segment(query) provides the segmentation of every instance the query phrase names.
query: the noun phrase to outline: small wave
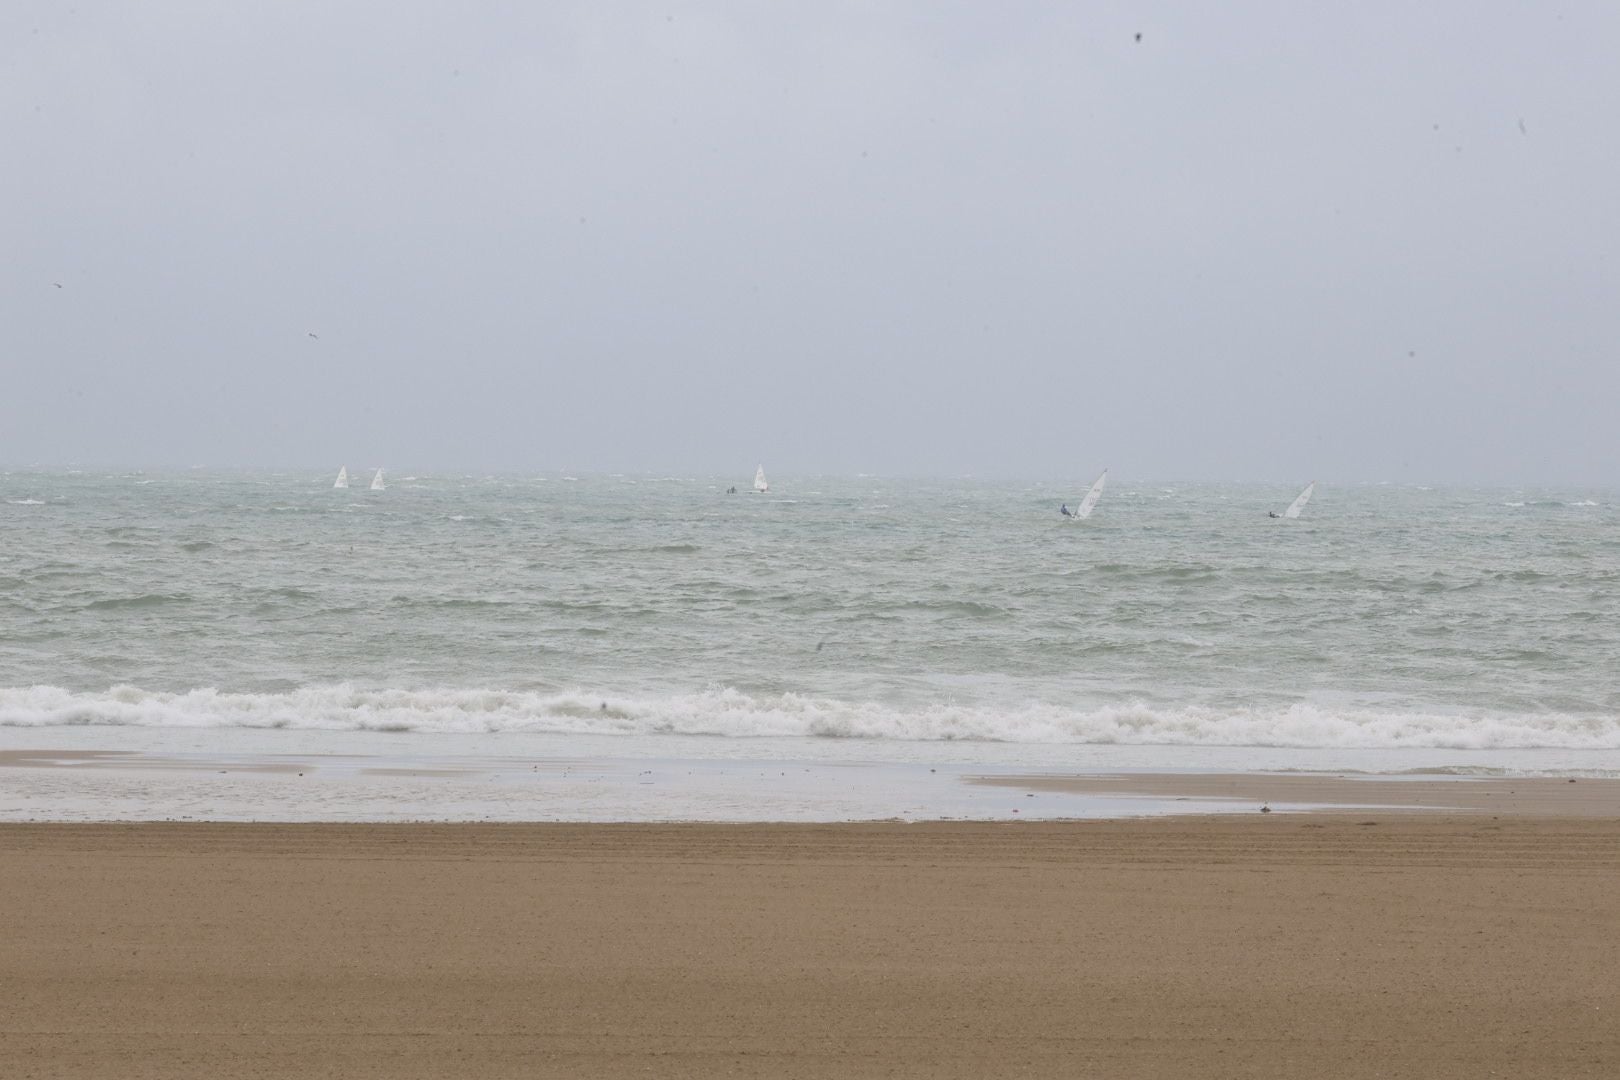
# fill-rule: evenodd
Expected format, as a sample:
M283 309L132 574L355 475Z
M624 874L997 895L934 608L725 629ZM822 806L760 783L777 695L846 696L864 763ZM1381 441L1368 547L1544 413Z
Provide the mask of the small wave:
M1304 705L1235 709L1200 706L1168 707L1134 703L1084 709L1039 702L1004 708L935 704L912 708L795 694L752 695L728 688L697 693L639 697L582 690L558 694L480 689L363 689L340 683L276 693L229 693L207 688L171 693L121 685L101 693L83 693L47 686L0 689L0 726L27 727L82 725L170 728L278 728L455 734L512 732L609 735L670 734L742 738L769 737L1103 745L1243 746L1300 748L1561 749L1620 749L1620 717L1545 713L1509 715L1453 715Z
M299 600L317 599L317 594L313 592L293 586L285 586L267 590L267 595L284 599Z
M1524 769L1501 766L1471 765L1450 765L1405 770L1399 773L1386 775L1417 777L1434 776L1488 778L1539 777L1602 778L1620 778L1620 772L1601 769Z
M93 601L83 607L86 611L150 608L187 601L189 597L176 594L144 594L140 596L107 598Z
M30 498L16 499L7 500L8 504L22 506L30 506L45 505L44 501Z
M1011 613L1003 607L970 600L950 600L948 601L913 601L895 605L897 609L939 613L945 615L957 615L975 618L997 618L1010 617Z
M388 599L391 604L407 607L441 610L486 610L510 608L516 606L513 601L483 597L422 597L397 594Z

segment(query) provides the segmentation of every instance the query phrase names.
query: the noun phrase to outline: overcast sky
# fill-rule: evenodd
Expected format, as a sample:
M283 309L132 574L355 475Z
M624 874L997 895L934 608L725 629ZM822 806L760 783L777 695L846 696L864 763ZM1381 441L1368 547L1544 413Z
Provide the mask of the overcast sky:
M91 2L12 0L0 23L0 463L738 471L1061 476L1111 466L1119 476L1202 479L1537 480L1615 484L1620 460L1620 11L1616 3L1244 4L795 3Z

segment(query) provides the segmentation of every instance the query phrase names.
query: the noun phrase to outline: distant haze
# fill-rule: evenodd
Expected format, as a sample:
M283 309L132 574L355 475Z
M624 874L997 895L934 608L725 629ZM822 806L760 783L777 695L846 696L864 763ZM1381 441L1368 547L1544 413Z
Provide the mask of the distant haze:
M888 473L1166 476L1189 478L1616 482L1620 447L1620 7L1613 4L584 4L20 2L0 33L0 462L665 470Z

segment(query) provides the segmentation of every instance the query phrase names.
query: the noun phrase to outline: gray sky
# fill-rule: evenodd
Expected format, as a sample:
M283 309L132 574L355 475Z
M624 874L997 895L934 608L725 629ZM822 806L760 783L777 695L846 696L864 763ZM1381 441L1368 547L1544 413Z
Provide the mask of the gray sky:
M733 3L117 2L13 0L0 28L0 462L690 470L1012 474L1247 479L1305 478L1616 482L1620 442L1620 7L1612 3L1238 4Z

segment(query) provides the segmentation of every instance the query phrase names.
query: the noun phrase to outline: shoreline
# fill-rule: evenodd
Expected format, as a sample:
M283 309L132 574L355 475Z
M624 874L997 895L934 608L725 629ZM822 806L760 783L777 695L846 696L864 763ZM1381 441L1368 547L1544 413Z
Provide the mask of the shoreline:
M1014 767L1003 763L647 758L547 753L456 754L411 752L359 753L330 747L299 753L247 748L177 750L41 747L0 749L0 821L125 821L422 822L435 821L586 822L763 822L1071 820L1254 813L1315 814L1364 810L1620 818L1620 776L1483 775L1432 764L1398 772L1236 770Z
M1125 804L1136 799L1157 807L1165 802L1223 800L1230 804L1294 814L1344 813L1377 810L1417 814L1505 814L1541 817L1587 817L1620 819L1620 779L1533 776L1493 777L1462 775L1439 776L1422 772L1390 775L1356 775L1341 773L1151 773L1072 775L988 775L971 778L975 784L1034 792L1111 797Z
M373 1077L991 1077L1011 1076L1206 1077L1609 1077L1620 1067L1619 968L1620 820L1378 813L1361 817L1265 815L1068 822L799 825L271 824L0 824L0 902L14 929L0 939L0 981L10 1005L0 1032L0 1074L144 1079L261 1075Z

